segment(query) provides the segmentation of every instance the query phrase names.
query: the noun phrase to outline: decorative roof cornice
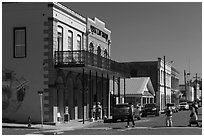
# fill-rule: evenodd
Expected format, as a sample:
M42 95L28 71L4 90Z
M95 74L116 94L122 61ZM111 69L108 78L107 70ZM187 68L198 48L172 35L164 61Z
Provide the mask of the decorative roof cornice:
M61 4L57 2L52 2L54 3L50 3L49 2L48 7L54 7L62 11L71 16L76 18L85 23L86 23L86 18L82 16L74 11Z

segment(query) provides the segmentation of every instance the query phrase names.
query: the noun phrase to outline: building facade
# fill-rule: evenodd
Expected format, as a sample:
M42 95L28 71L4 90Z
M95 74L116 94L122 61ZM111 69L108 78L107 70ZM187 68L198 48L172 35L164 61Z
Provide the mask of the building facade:
M179 98L180 94L179 87L179 73L175 68L171 67L171 102L176 104L177 106L179 103Z
M150 78L148 77L134 77L136 78L132 78L126 79L125 84L126 82L125 86L126 88L124 94L122 91L122 95L124 98L124 102L127 103L132 102L133 105L136 106L139 104L142 106L149 103L154 103L154 98L155 94L153 86Z
M179 100L180 102L185 101L194 101L194 89L192 85L188 83L187 83L186 87L185 85L179 85L179 89L181 93L181 96Z
M167 62L164 61L164 59L158 58L158 60L157 61L153 61L135 62L129 62L121 63L129 67L129 69L131 77L150 77L154 89L156 94L154 100L157 105L158 107L159 105L160 110L163 111L165 107L165 104L170 103L171 103L171 63Z
M97 102L101 102L103 109L103 116L110 115L110 94L109 89L110 79L115 78L119 79L127 76L121 65L115 61L111 60L110 54L111 36L111 31L105 27L105 23L96 18L92 19L84 17L64 6L59 3L4 3L2 7L2 23L3 27L2 48L2 63L3 75L2 98L3 109L2 111L3 119L13 120L19 122L26 122L30 115L33 122L41 122L40 109L40 101L38 91L43 91L43 116L45 122L63 122L76 119L87 119L92 117L92 111L93 107Z

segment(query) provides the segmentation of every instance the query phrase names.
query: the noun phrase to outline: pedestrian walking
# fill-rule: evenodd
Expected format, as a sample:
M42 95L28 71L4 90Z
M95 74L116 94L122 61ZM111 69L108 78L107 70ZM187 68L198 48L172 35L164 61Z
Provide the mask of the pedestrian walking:
M166 126L168 127L172 127L173 126L172 117L172 110L169 105L170 104L167 104L166 113L165 112L166 118Z
M198 120L197 122L198 118L197 115L195 111L195 108L193 107L192 106L191 111L189 123L188 127L189 126L191 126L191 124L196 124L197 127L199 127Z
M99 117L99 119L102 119L102 105L101 107L100 102L97 102L96 109L96 121Z
M192 106L194 107L196 115L198 115L198 105L196 101L195 100Z
M126 125L127 129L129 126L129 122L132 121L132 127L135 127L134 118L133 120L134 114L134 107L131 102L130 104L129 102L130 107L129 108L129 113L128 117L127 126Z

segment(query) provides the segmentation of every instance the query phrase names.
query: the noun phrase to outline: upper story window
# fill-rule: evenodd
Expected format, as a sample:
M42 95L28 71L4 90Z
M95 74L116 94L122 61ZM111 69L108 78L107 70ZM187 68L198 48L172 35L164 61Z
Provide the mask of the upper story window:
M82 46L81 41L81 36L79 35L77 35L77 50L81 50L82 49L81 44Z
M20 27L18 28L14 28L14 58L25 58L26 56L26 28L24 27Z
M72 52L73 48L73 32L69 30L68 33L68 50L71 50Z
M58 50L57 48L58 51L63 51L63 28L60 26L58 26L58 33L57 37L58 47L57 46Z

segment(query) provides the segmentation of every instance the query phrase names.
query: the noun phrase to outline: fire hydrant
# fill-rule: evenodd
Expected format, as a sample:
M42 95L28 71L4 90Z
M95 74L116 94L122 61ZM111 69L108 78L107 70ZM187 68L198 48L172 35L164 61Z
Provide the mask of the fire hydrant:
M31 116L29 116L28 119L28 128L31 128Z

